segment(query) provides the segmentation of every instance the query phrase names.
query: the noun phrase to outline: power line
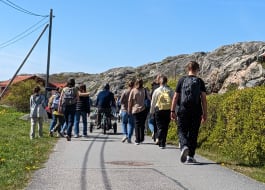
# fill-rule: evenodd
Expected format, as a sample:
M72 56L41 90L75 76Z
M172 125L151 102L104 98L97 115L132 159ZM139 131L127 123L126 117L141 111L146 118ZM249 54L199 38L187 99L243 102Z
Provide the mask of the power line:
M36 24L32 26L23 32L11 39L5 42L0 44L0 49L2 49L15 43L23 39L31 34L36 31L44 25L50 22L48 21L46 21L46 22L39 25L39 22L40 24L43 20L43 19Z
M9 0L3 1L5 0L0 0L1 2L12 8L16 10L24 13L29 15L43 17L47 17L50 15L42 15L34 13L23 8L17 5Z
M35 27L39 24L45 19L47 18L44 18L42 19L35 24L30 27L21 33L14 37L2 43L0 43L0 47L4 46L10 42L15 40L19 37L23 35L28 31Z

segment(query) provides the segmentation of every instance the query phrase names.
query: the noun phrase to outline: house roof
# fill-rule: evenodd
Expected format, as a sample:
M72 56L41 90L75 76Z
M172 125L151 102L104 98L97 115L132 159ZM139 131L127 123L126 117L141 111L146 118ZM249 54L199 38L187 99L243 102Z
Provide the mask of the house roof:
M59 87L65 87L67 83L59 83L53 82L49 84L58 88Z
M35 75L19 75L17 76L16 76L12 83L13 84L23 81L30 79L39 78L43 80L45 80ZM49 86L53 88L64 87L66 86L66 83L61 83L51 82L50 81ZM6 87L9 83L11 79L6 81L1 81L0 83L0 87Z
M17 75L13 81L13 84L23 81L29 79L37 77L36 75L18 75L18 77ZM0 82L0 86L4 87L8 85L11 79L9 80Z

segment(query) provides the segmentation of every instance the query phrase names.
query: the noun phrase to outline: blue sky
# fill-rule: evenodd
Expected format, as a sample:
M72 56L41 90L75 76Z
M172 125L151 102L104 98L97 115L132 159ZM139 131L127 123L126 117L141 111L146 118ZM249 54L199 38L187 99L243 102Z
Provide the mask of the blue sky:
M33 13L47 16L52 8L55 16L53 20L52 35L50 73L73 72L99 73L115 67L133 66L134 67L148 63L160 61L166 57L202 51L212 51L221 46L238 42L255 41L265 41L265 29L264 20L265 0L221 0L215 1L209 0L91 0L65 1L61 0L9 0L13 3ZM44 26L17 42L5 47L1 44L5 43L44 18L23 13L6 5L7 0L0 0L0 22L1 28L0 32L0 80L10 79L24 59L41 32ZM47 30L26 63L19 73L46 73L48 35ZM45 23L49 18L45 18L41 23Z

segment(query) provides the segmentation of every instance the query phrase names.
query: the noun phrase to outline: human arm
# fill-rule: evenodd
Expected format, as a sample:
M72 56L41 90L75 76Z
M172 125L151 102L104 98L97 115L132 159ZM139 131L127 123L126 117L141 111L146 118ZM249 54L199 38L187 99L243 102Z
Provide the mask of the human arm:
M129 114L132 114L133 100L133 90L132 90L129 95L128 102L128 110L127 110Z
M64 94L64 90L62 90L59 100L58 108L58 112L61 113L62 113L63 109L62 111L62 102Z
M88 92L82 92L78 91L79 97L87 97L91 94Z
M171 118L172 120L176 120L176 115L175 110L179 97L179 93L175 92L172 100L171 109Z
M158 93L159 93L157 89L153 92L153 93L151 101L151 105L150 112L151 115L154 114L155 110L155 108L157 101Z
M207 103L206 94L207 93L203 92L201 94L202 110L203 111L202 116L202 120L200 121L205 122L207 119Z
M48 104L48 108L51 109L53 101L55 97L53 94L49 99Z

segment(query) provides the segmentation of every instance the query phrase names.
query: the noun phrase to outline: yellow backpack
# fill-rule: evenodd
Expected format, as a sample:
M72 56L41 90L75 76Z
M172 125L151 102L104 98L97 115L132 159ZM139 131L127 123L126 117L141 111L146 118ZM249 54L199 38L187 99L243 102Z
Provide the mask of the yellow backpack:
M157 100L156 107L158 107L159 110L169 110L171 107L172 100L170 96L170 91L168 90L164 90L162 91L161 91L159 95Z

